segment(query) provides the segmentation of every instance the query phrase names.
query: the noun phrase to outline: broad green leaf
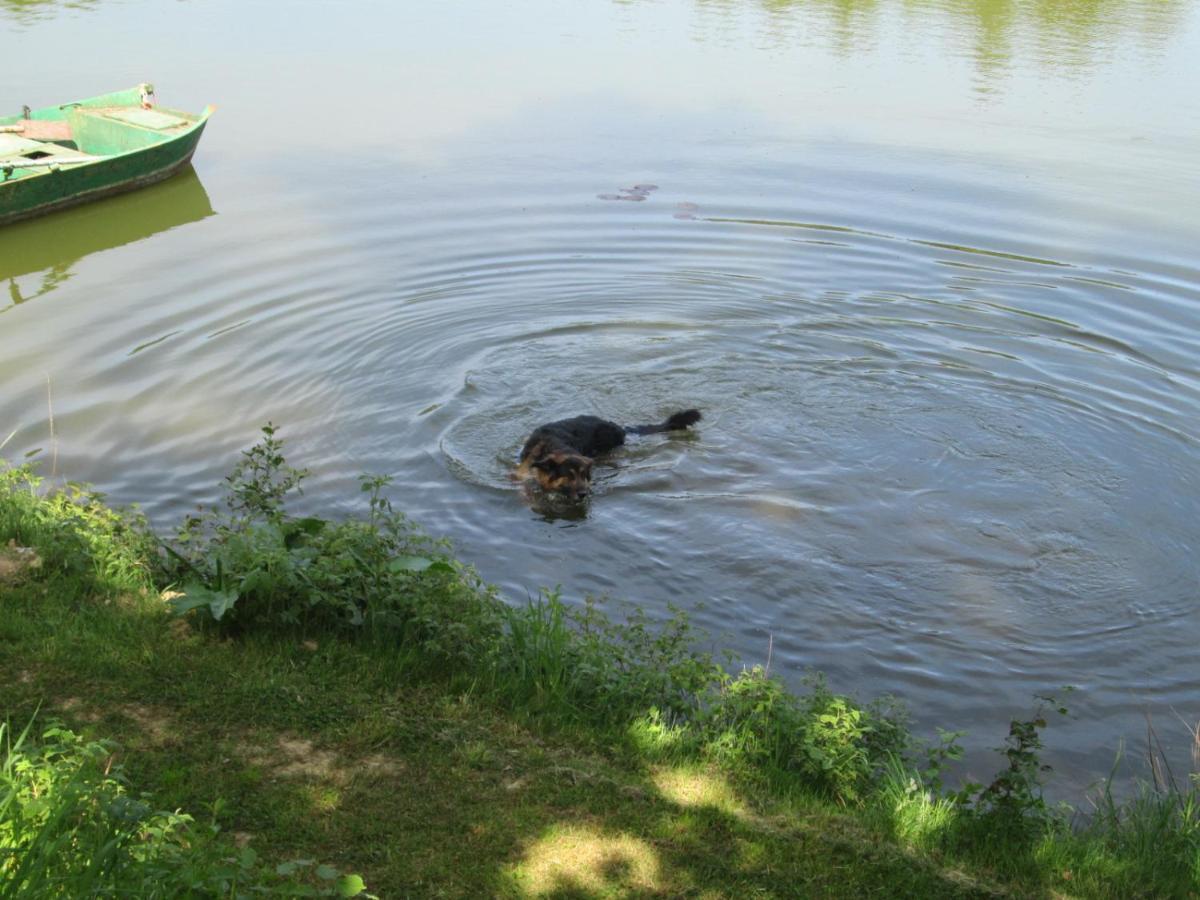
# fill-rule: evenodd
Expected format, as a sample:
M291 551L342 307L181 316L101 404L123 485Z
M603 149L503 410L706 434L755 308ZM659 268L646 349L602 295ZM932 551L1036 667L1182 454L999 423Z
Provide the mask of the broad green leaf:
M226 612L232 608L239 598L237 593L233 591L212 591L209 604L214 620L220 621Z
M255 526L248 532L248 536L259 542L286 548L286 537L284 528L274 522Z
M187 583L182 587L182 595L168 602L175 615L182 615L194 609L207 607L215 620L220 621L226 612L234 606L238 599L238 594L233 591L218 591L199 584Z
M283 535L285 546L290 550L304 538L314 536L322 531L328 523L324 520L316 517L307 517L286 522L283 527Z
M298 870L312 865L315 860L309 859L295 859L278 864L275 869L276 873L281 876L289 876L295 874Z
M404 571L409 572L423 572L427 571L453 573L454 569L451 565L443 560L436 560L425 557L411 556L400 556L392 559L389 564L390 570L394 572Z
M267 594L274 587L275 579L270 573L260 569L255 569L247 574L240 582L238 593L245 596L260 590Z
M392 559L389 564L390 571L413 571L415 572L424 571L430 567L434 561L428 558L413 556L400 556Z
M173 615L180 616L184 615L194 609L200 608L208 605L207 598L191 594L182 593L168 601L168 605Z

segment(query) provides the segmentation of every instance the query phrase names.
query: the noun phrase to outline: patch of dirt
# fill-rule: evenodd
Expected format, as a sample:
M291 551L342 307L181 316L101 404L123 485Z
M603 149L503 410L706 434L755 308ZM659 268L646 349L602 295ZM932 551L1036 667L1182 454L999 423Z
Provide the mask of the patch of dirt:
M364 757L318 749L310 740L288 736L278 736L271 745L243 744L242 752L246 761L269 772L273 778L321 781L340 786L348 785L355 777L366 775L377 777L390 777L399 775L405 768L404 762L377 752Z
M15 541L10 541L7 546L0 547L0 584L6 584L13 585L25 579L29 573L40 569L43 561L33 548L18 546Z
M165 710L144 704L127 703L118 707L119 711L137 724L150 742L155 745L164 746L177 742L179 738L178 728Z
M182 740L179 728L166 708L140 703L125 703L111 706L103 713L90 702L76 696L63 698L57 705L58 709L70 714L73 719L95 725L102 721L106 714L116 713L131 721L146 741L153 746L170 746ZM117 737L124 743L133 735L123 733Z
M71 714L75 719L92 724L99 722L101 718L100 714L79 697L73 696L64 698L61 702L57 704L59 709Z
M190 624L186 619L180 618L171 619L168 625L168 630L172 637L179 641L198 642L198 637L194 632Z
M333 779L340 782L344 780L344 774L337 755L329 751L317 750L311 741L300 738L280 737L277 742L278 755L274 761L275 773L281 777L309 777L321 779Z

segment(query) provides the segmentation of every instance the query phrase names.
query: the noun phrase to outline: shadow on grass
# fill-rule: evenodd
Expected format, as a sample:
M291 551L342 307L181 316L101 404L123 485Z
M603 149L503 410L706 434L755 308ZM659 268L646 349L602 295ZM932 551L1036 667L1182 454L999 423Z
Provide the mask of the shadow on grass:
M847 819L815 808L800 816L761 818L749 809L720 775L687 766L658 768L650 779L667 789L646 799L643 807L616 809L584 823L566 817L547 826L533 838L524 840L521 860L505 868L506 887L513 896L586 897L663 895L764 896L888 896L952 897L989 896L993 893L965 876L941 871L889 845L883 845Z

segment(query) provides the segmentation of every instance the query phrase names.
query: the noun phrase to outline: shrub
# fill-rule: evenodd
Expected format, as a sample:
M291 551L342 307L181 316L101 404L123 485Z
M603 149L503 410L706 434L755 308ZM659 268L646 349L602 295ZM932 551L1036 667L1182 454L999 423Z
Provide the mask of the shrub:
M985 830L998 832L1007 839L1023 841L1039 836L1046 828L1060 824L1061 817L1045 802L1041 777L1052 769L1041 761L1042 742L1039 733L1047 724L1045 713L1050 706L1063 716L1069 711L1051 696L1038 696L1038 705L1032 717L1024 720L1013 719L1004 746L996 749L1007 759L1007 764L975 798L973 810Z
M668 622L655 627L641 609L631 609L624 621L616 621L603 614L592 597L580 608L567 607L558 591L546 592L523 607L505 608L506 629L494 676L498 690L512 702L555 711L564 718L623 726L653 707L670 719L694 715L702 692L720 670L707 654L697 649L687 616L674 609Z
M363 476L360 484L369 504L366 518L334 522L314 517L293 518L284 509L291 493L299 493L307 473L288 466L273 425L263 427L263 440L245 452L228 479L224 510L207 510L187 518L166 548L163 577L176 581L179 594L171 603L179 615L196 609L228 631L258 625L382 634L442 661L476 661L491 654L501 629L500 605L472 571L448 557L445 546L430 539L393 508L383 492L392 481L383 476Z
M799 775L812 786L843 803L862 800L876 774L886 765L890 755L904 751L908 734L896 704L861 707L848 698L831 693L821 676L808 678L808 694L793 695L781 683L768 677L760 666L733 676L724 674L709 695L700 719L706 751L721 760L750 768L766 766Z
M697 639L685 614L675 609L667 623L655 625L641 610L633 610L623 622L608 618L591 599L582 609L571 609L554 590L506 613L507 630L491 676L499 693L515 707L554 715L560 719L621 727L637 747L652 753L700 754L745 774L768 769L797 776L815 788L843 802L861 801L891 755L903 753L910 741L902 708L888 700L864 707L830 691L819 676L808 679L809 693L797 696L758 667L732 675L697 646Z
M0 898L115 896L162 898L205 896L234 897L267 894L282 896L356 896L364 890L361 878L325 866L313 867L310 861L298 861L271 868L261 863L252 849L235 850L220 840L216 826L203 827L181 812L156 811L148 797L132 795L111 743L87 740L61 726L49 725L36 743L28 738L32 723L16 739L0 724L0 744L5 748L0 773Z
M27 546L37 546L46 571L79 576L94 589L103 593L148 589L151 585L157 546L143 515L136 510L114 510L105 504L103 495L86 486L70 483L57 490L42 492L43 481L30 464L12 467L0 459L0 541L12 540Z

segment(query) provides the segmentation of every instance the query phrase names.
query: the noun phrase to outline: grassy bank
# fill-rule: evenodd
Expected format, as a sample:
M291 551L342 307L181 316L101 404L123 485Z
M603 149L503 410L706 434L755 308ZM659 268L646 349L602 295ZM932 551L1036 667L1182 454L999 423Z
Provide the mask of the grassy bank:
M953 741L922 747L907 731L902 710L886 700L863 704L815 681L795 695L759 670L730 672L702 652L682 615L665 625L564 606L553 594L514 609L390 506L387 479L364 478L362 517L339 522L288 516L285 501L303 482L270 428L231 472L225 506L185 520L173 535L154 536L135 512L113 510L87 489L46 492L27 468L0 473L0 563L0 709L9 723L0 820L0 896L143 894L145 885L164 884L160 896L325 893L352 895L361 885L377 896L977 896L982 895L1195 896L1200 889L1200 811L1194 784L1143 793L1129 804L1106 803L1087 823L1041 801L1041 710L1013 726L990 784L943 787L940 763L955 755Z

